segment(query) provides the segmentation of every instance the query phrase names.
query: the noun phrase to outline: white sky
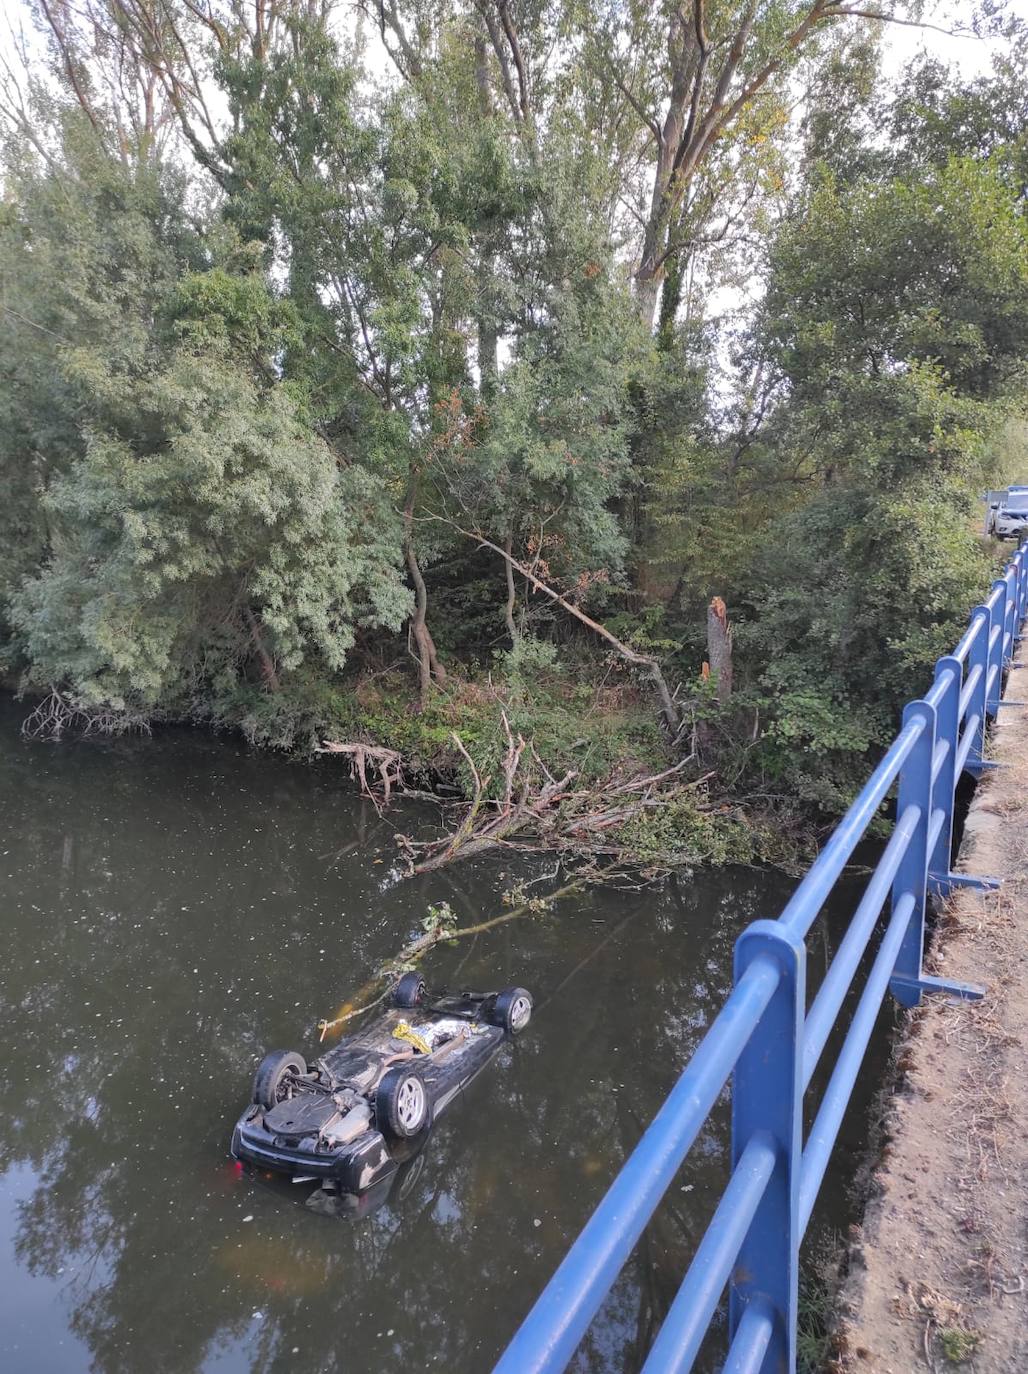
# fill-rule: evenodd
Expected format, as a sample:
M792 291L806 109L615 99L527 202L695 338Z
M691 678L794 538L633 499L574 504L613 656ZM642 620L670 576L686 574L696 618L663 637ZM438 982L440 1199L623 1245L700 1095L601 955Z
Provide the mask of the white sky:
M887 77L894 78L920 51L925 50L950 65L957 66L966 78L988 72L992 56L1000 45L994 40L981 40L951 37L933 30L910 28L891 25L886 28L884 70ZM950 3L937 6L935 20L943 27L971 9L967 3ZM1028 21L1028 0L1012 0L1008 13Z
M1004 41L951 36L936 29L909 27L891 24L883 27L883 74L890 83L900 76L903 70L920 52L925 51L958 70L966 78L988 73L994 54ZM0 63L6 61L16 69L20 66L13 35L20 30L28 40L33 55L40 53L41 38L35 31L27 0L0 0ZM729 315L747 308L759 292L759 284L755 279L751 289L722 287L707 298L707 316ZM938 0L926 6L926 17L943 28L965 21L972 8L971 0ZM364 26L367 38L366 61L368 76L373 79L393 70L382 47L376 27ZM1028 0L1010 0L1006 12L1028 22ZM346 3L340 3L340 11L346 11Z
M987 71L996 45L994 41L951 37L937 31L889 25L886 31L886 74L893 78L920 51L925 49L949 64L956 65L966 77ZM33 40L33 25L27 0L0 0L0 57L14 59L13 30L21 29ZM971 7L969 0L937 0L927 16L944 27L966 16ZM366 30L369 41L369 63L373 68L383 61L385 55L373 50L379 46L374 26ZM1028 21L1028 0L1009 0L1008 12Z

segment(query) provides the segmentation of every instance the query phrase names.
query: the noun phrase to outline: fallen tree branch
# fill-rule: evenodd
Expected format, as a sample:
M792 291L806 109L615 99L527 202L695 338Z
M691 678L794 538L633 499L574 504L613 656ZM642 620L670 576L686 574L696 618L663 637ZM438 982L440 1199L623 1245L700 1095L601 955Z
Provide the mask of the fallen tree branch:
M670 735L675 738L681 729L682 719L676 702L668 687L657 658L634 649L625 643L599 622L593 619L538 576L534 570L513 557L511 553L479 532L467 530L449 518L437 515L419 517L419 519L444 523L464 537L494 551L538 590L608 643L625 662L644 670L653 683L659 699L662 720Z
M589 787L573 786L578 775L573 769L558 778L543 766L536 751L519 734L515 739L505 712L501 716L507 745L502 763L503 795L490 799L484 794L490 778L483 779L458 735L452 735L474 778L474 794L461 820L452 833L434 840L416 841L399 833L395 838L407 855L410 876L430 874L457 860L474 857L499 848L514 848L524 851L570 851L608 854L630 863L631 857L616 839L616 831L648 812L703 786L714 775L710 773L687 783L680 776L692 760L687 758L659 772L617 781L611 776Z
M377 772L378 780L384 795L384 802L388 803L392 790L403 786L402 754L386 747L360 743L344 743L325 739L316 753L327 754L340 754L349 758L351 777L359 781L362 794L368 797L377 804L377 798L368 780L369 764Z
M487 775L483 782L471 757L456 731L450 733L459 751L469 765L474 784L474 792L465 817L461 824L448 843L446 854L441 858L439 866L449 861L471 834L482 805L484 790L491 780L491 775Z

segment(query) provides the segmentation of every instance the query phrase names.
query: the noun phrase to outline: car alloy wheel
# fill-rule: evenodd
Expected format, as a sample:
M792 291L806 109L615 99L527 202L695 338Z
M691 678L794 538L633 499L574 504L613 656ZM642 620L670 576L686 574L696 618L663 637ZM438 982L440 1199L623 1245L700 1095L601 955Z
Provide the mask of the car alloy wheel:
M510 1007L509 1021L512 1032L516 1033L523 1029L530 1019L532 1011L531 1000L525 996L517 996Z
M492 1023L499 1026L512 1036L516 1036L524 1030L531 1018L533 1007L533 1001L529 992L524 988L515 986L502 990L496 997L492 1009L487 1014Z
M408 1134L414 1134L422 1123L425 1114L426 1096L424 1084L420 1078L412 1075L405 1080L397 1093L396 1104L396 1116Z

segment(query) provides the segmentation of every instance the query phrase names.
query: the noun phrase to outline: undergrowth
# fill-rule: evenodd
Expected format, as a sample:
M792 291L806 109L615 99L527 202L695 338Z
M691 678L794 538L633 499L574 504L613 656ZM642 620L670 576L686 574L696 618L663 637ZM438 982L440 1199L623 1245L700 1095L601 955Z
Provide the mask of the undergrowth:
M824 1374L833 1352L843 1249L840 1237L834 1234L825 1239L801 1270L797 1330L797 1374Z
M412 705L409 678L401 673L383 674L336 686L318 677L295 677L272 695L255 685L240 686L210 709L209 718L216 726L239 729L254 746L311 754L324 738L382 744L400 752L411 775L441 775L461 786L466 766L452 736L456 733L482 774L493 773L493 785L505 745L500 713L505 712L513 732L530 741L547 767L554 771L573 769L584 784L599 781L613 770L658 769L668 763L650 702L632 686L598 687L592 682L539 672L530 686L516 677L499 688L487 677L476 679L453 676L434 691L424 712Z
M499 799L504 789L503 761L507 744L504 717L513 735L527 741L526 776L574 774L573 788L597 791L635 778L659 774L675 761L658 726L649 694L613 671L598 681L585 664L573 672L529 646L518 655L506 654L490 671L471 677L454 674L433 691L423 712L412 703L409 677L399 669L332 684L318 675L295 675L272 694L255 684L235 687L202 713L207 723L239 730L253 746L311 755L325 739L385 746L401 755L408 784L458 798L471 796L476 788L469 757L482 785L482 800ZM796 862L801 832L794 817L734 803L724 780L697 759L660 801L608 832L612 848L647 869L665 869L687 865L768 862L788 867Z

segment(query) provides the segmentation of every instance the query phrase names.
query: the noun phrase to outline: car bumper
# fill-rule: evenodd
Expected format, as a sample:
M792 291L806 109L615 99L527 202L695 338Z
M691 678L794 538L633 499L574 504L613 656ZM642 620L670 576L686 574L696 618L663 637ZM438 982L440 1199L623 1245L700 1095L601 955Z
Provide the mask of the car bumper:
M389 1176L397 1167L382 1135L377 1130L369 1130L352 1143L329 1155L279 1145L266 1131L247 1122L244 1117L233 1130L231 1149L232 1156L260 1168L288 1175L335 1180L345 1192L360 1193Z

